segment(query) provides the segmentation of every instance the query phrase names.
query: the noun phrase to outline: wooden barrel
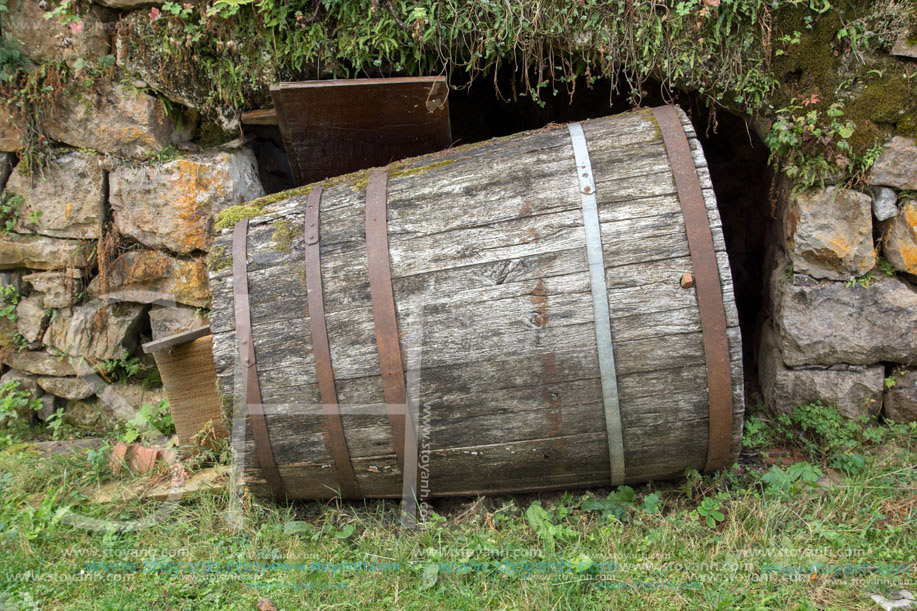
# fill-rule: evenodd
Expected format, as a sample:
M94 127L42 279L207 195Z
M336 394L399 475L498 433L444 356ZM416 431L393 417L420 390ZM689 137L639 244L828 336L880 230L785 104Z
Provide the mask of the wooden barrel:
M691 123L680 109L669 106L543 129L450 150L327 181L239 211L255 215L218 235L211 258L213 354L224 401L236 405L235 445L247 485L254 494L298 498L402 496L404 476L418 462L419 496L523 492L613 485L679 477L689 468L715 470L734 460L739 451L744 407L740 333L724 239L706 163ZM415 411L416 424L404 423L405 404Z

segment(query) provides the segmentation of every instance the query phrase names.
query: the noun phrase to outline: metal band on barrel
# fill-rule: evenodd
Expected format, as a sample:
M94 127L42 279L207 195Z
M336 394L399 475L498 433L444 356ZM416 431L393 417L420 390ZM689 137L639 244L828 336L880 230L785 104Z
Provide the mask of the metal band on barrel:
M695 277L695 284L702 328L707 375L709 410L709 424L708 447L705 470L712 471L725 467L730 457L733 413L732 386L727 328L718 265L709 221L696 167L682 122L673 106L653 108L653 113L660 128L681 205Z
M395 310L387 229L387 174L385 170L371 170L366 191L365 225L370 289L377 348L381 370L384 395L399 467L404 472L406 447L417 448L416 437L407 406L406 385Z
M586 240L586 246L593 302L595 329L609 451L611 485L624 484L625 473L623 435L608 300L604 261L594 179L586 140L581 125L575 123L568 125L576 163L581 197Z
M360 498L361 494L349 454L338 402L324 310L319 237L322 187L317 185L310 193L307 200L304 221L306 284L312 342L317 384L327 427L326 448L333 460L340 483L342 497L354 499Z
M256 451L264 477L268 483L275 498L282 499L286 494L275 460L265 419L254 351L250 309L247 269L247 245L248 219L242 219L235 225L232 248L233 296L236 334L241 364L243 391L249 416Z

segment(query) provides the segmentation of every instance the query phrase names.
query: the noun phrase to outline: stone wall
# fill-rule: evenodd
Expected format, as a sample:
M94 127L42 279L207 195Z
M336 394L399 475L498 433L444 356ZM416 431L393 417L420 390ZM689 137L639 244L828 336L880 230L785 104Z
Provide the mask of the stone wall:
M213 148L195 142L196 114L173 104L170 111L140 80L116 69L84 90L67 94L42 119L42 146L51 153L41 164L20 162L28 147L28 129L35 129L7 106L0 106L0 187L4 204L0 216L0 284L6 315L0 318L0 383L15 381L42 401L41 420L62 409L64 421L87 432L111 425L115 401L122 400L136 409L163 397L154 375L140 379L154 367L151 358L141 355L140 343L208 323L209 299L205 256L210 247L213 215L225 207L263 196L255 155L238 140ZM42 18L45 10L32 0L11 0L0 21L4 39L16 45L35 62L59 57L72 66L93 62L113 52L111 36L123 14L93 5L76 28ZM107 390L91 383L100 379Z
M769 285L768 319L761 334L759 353L759 375L765 402L772 410L785 411L815 401L836 405L841 413L850 417L883 413L894 421L917 421L917 285L917 146L911 138L895 137L886 145L868 177L869 193L832 187L805 193L795 193L787 183L778 190L779 229L768 261Z

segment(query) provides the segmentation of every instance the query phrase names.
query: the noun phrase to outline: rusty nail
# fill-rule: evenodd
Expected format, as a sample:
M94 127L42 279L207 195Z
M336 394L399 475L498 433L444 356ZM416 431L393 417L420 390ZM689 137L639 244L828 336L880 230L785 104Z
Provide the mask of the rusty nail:
M681 276L680 282L680 286L685 289L691 288L695 286L695 281L693 275L690 273L686 273Z
M587 194L591 192L591 187L587 185L582 189L583 193L585 193Z

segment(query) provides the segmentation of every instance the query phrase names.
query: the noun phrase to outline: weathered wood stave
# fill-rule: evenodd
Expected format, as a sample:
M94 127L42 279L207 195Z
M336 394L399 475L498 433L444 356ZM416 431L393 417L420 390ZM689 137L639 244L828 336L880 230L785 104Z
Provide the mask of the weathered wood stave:
M415 160L415 167L451 161L423 172L388 179L388 217L393 285L402 333L409 332L423 307L421 403L429 408L430 481L433 495L541 490L609 484L608 453L584 245L582 209L567 130L544 130ZM704 349L694 291L679 288L678 277L692 269L679 202L663 142L650 112L643 111L584 123L595 175L625 440L626 482L668 478L704 465L708 424ZM254 343L273 451L290 497L332 497L340 487L321 434L326 428L319 408L306 415L283 406L318 405L304 277L302 225L305 195L272 204L263 216L250 220L248 243L248 267ZM383 404L370 301L365 249L364 192L344 185L325 188L321 212L321 243L325 312L340 404ZM351 458L363 496L401 496L401 482L387 417L382 413L356 415L344 411L343 419ZM727 318L733 394L732 456L738 453L744 404L740 336L722 230L703 154L687 119L683 117L710 221ZM212 274L214 351L223 394L240 397L229 272ZM246 418L244 451L245 479L255 494L267 494ZM288 251L278 247L273 238L278 219L296 230ZM537 283L547 302L532 302ZM228 234L216 240L228 250Z

